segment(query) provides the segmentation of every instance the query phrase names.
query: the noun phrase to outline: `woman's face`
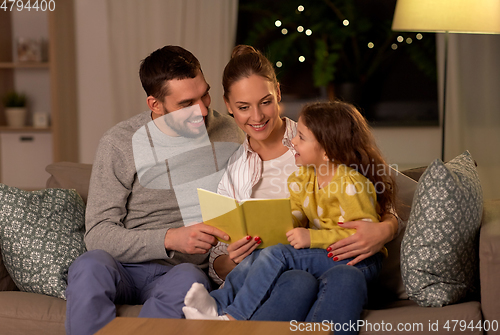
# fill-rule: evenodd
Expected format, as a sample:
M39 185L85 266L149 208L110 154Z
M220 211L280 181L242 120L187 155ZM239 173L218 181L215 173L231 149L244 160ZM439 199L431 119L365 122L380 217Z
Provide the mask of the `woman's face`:
M243 78L233 84L230 88L230 92L226 103L229 113L233 114L235 120L238 126L253 139L260 141L266 140L273 131L281 126L281 121L279 113L279 102L281 99L279 88L263 77L255 74L247 78Z

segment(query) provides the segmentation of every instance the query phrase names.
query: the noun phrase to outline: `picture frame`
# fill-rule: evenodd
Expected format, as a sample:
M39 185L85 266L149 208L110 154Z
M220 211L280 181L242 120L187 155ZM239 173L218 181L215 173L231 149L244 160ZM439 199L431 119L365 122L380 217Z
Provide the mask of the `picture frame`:
M17 62L41 62L46 60L45 54L44 50L45 50L44 46L45 42L42 38L37 38L17 37L17 44L16 48L17 54Z

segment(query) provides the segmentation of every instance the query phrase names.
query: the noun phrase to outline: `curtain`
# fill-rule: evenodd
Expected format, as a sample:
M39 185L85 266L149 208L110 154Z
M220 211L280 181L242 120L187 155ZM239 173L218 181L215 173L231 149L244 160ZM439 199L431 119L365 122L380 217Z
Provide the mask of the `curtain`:
M448 67L445 145L445 160L449 160L468 149L477 163L477 167L482 186L485 199L500 198L500 35L453 34L449 34L448 53ZM440 71L442 75L444 57L444 36L439 36L438 43L438 56ZM441 90L440 95L441 100L443 95ZM441 74L441 87L443 78Z
M206 79L211 86L212 108L221 112L227 112L222 97L222 72L229 59L235 42L238 4L237 0L125 0L107 0L110 67L113 116L115 123L129 118L147 109L145 93L141 86L138 73L141 60L148 56L151 52L166 45L179 45L192 52L199 60Z

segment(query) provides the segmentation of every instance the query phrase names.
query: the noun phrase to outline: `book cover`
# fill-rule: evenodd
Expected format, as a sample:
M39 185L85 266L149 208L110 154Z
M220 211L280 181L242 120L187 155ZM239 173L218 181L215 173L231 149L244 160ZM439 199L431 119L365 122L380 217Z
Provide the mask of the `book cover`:
M276 199L249 199L239 202L235 199L202 189L198 189L198 194L203 220L205 224L215 227L227 233L230 237L230 241L220 240L229 244L242 238L248 235L252 236L259 236L262 241L258 248L262 248L280 243L285 244L289 244L286 237L286 232L294 228L294 225L291 213L290 201L288 198Z

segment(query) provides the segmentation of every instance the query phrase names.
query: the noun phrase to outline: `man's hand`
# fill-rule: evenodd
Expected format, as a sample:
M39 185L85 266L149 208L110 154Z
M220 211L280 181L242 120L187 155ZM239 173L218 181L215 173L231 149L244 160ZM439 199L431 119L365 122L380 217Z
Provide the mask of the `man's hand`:
M300 228L295 228L291 230L286 233L287 238L291 245L296 249L309 248L311 244L310 234L309 230L305 228L299 227Z
M173 250L189 254L203 254L208 252L212 246L216 246L217 242L216 236L229 241L229 236L224 232L214 227L209 226L201 223L185 227L175 228L169 229L166 234L164 243L166 250Z

